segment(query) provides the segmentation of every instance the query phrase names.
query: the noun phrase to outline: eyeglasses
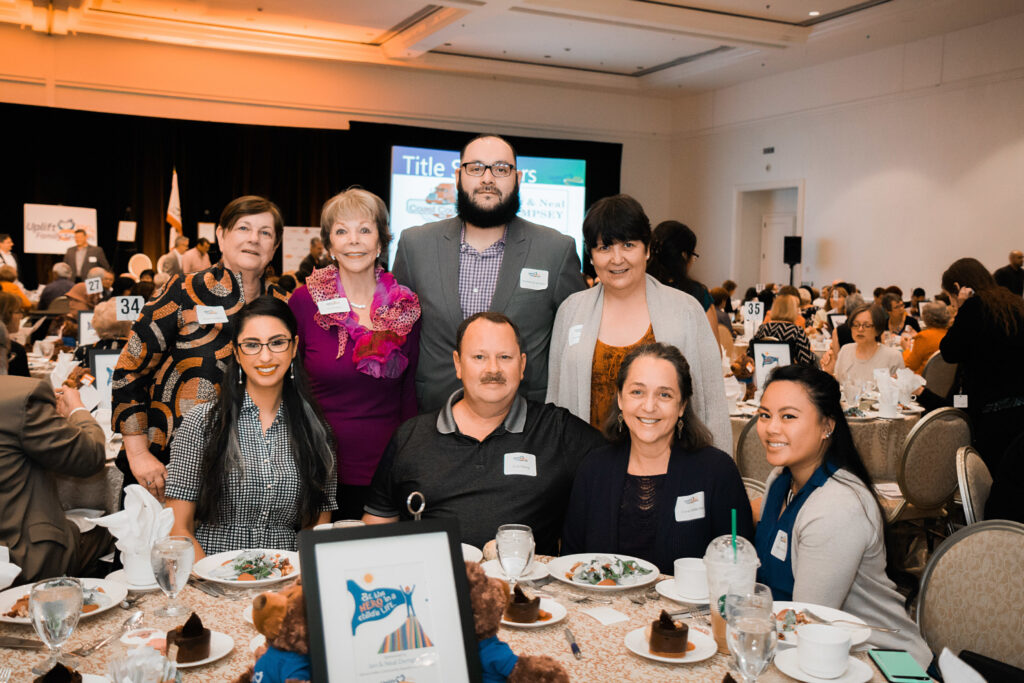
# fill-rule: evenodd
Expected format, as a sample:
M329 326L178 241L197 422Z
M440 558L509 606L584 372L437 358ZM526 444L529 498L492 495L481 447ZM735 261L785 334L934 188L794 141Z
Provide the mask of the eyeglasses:
M486 171L490 168L492 175L496 178L505 178L510 176L515 169L515 166L506 162L498 162L489 165L478 162L465 162L460 165L467 175L475 177L483 176Z
M245 355L255 355L259 354L265 345L272 353L281 353L287 351L290 347L292 343L293 339L282 337L278 337L264 343L253 341L244 341L236 344L237 348Z
M851 329L860 330L870 329L874 327L873 323L855 323L851 325Z

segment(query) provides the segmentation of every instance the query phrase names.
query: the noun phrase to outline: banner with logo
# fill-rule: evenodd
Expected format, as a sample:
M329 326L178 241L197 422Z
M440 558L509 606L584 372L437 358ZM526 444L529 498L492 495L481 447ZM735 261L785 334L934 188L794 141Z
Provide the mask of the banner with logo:
M38 204L24 204L24 253L64 254L70 246L74 246L74 231L83 228L87 233L88 244L97 245L97 210L93 208Z

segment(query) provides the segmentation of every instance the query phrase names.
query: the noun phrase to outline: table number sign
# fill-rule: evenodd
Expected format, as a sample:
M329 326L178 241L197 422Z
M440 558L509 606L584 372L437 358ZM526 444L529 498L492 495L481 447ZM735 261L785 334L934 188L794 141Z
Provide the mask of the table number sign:
M116 317L117 321L123 321L134 322L138 317L142 310L144 303L144 298L141 296L121 296L115 297Z
M744 304L744 319L752 321L754 330L756 330L762 323L764 319L764 303L760 301L749 301Z
M102 294L103 291L102 280L99 276L85 279L86 290L87 294Z

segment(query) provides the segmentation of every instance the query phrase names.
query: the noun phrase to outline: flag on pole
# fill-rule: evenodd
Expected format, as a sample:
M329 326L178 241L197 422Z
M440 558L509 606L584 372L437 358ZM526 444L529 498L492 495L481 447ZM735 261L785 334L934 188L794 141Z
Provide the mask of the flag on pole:
M182 230L181 211L177 173L175 167L172 171L172 182L166 217L166 222L172 227L169 232L168 247L169 249L173 248L176 237L182 235Z

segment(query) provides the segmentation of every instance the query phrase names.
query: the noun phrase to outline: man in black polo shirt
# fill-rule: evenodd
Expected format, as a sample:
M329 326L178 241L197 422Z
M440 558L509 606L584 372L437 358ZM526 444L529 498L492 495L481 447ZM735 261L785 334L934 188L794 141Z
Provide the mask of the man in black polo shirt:
M396 430L375 473L362 517L366 523L387 523L410 518L405 502L410 492L422 491L426 502L424 517L457 517L464 542L480 547L493 538L499 524L522 523L532 527L538 554L555 554L576 467L591 450L607 444L599 432L561 407L530 401L516 393L527 363L518 329L504 313L482 312L465 319L457 330L454 364L463 388L454 392L442 409L407 420Z

